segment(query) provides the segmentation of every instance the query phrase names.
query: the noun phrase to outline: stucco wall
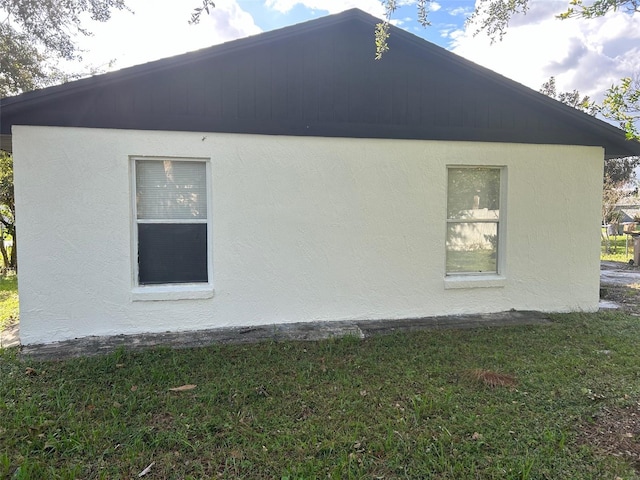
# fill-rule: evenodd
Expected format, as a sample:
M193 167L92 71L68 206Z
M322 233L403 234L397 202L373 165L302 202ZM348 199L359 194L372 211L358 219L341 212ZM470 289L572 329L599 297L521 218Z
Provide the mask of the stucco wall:
M552 311L597 310L599 281L599 219L603 153L602 148L488 143L348 139L42 127L14 127L15 184L19 242L21 335L22 344L44 343L85 336L323 320L398 318L499 311L511 309ZM163 301L133 301L129 156L210 157L212 194L214 292L213 298ZM504 278L497 282L479 283L485 288L445 288L446 165L505 165L508 186L502 211L505 230Z

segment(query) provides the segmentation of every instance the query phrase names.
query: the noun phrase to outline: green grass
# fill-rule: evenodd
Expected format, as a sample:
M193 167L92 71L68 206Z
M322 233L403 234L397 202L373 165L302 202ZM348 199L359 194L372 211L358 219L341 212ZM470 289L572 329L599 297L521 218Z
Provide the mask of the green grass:
M607 251L607 246L604 240L601 240L601 260L622 262L626 263L631 259L633 259L633 239L629 238L628 250L626 247L627 237L626 235L618 235L616 236L610 236L609 244L609 248Z
M497 272L496 252L492 249L476 249L478 250L465 251L447 250L446 261L447 272Z
M310 343L280 342L180 350L158 349L135 353L122 351L106 356L55 362L38 362L18 359L14 350L0 350L0 478L33 479L89 479L134 478L154 461L145 479L245 478L249 479L376 478L493 479L635 479L632 467L622 458L604 455L580 441L581 424L590 424L601 409L634 404L640 397L640 327L635 317L612 313L556 315L551 325L469 330L428 331L371 338L363 341L352 338ZM479 368L516 376L516 388L491 388L473 379L468 372ZM174 393L168 389L187 384L198 385L193 389Z
M14 320L18 319L19 309L17 286L17 276L14 274L0 277L0 330L4 328Z

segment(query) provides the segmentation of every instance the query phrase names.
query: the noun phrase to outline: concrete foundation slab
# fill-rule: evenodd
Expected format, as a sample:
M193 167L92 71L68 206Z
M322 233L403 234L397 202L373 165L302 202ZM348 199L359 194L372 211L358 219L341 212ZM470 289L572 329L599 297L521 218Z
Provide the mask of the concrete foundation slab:
M123 348L131 350L148 348L162 345L174 348L187 348L208 346L213 344L244 343L291 340L304 341L314 341L340 337L351 336L361 339L398 332L416 331L430 329L475 328L539 324L550 323L549 316L540 312L511 311L495 314L450 316L397 320L310 322L261 326L241 328L225 328L208 330L177 332L169 332L157 334L121 335L102 337L88 337L47 344L23 346L21 352L23 356L39 360L56 360L74 357L107 354L119 348Z

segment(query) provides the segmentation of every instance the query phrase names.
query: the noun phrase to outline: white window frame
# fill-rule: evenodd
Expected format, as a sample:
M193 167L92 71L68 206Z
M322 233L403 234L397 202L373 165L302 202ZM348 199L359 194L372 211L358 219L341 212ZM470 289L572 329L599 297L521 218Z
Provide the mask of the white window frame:
M131 249L132 301L144 301L202 299L210 298L214 296L213 269L212 189L211 164L210 158L191 157L155 156L129 156L131 217ZM174 283L145 285L139 284L138 243L138 223L157 223L157 221L148 220L140 222L137 217L137 211L136 196L137 192L136 179L136 161L166 161L168 160L174 162L186 161L191 162L201 162L205 164L207 217L202 223L207 223L207 282L189 283ZM184 220L163 220L162 223L185 223ZM189 223L201 223L199 222L189 221Z
M507 192L508 184L507 177L508 171L506 165L470 164L451 164L446 166L446 175L445 179L447 187L445 202L445 218L446 216L444 254L445 289L488 287L504 287L506 283L506 254ZM448 218L448 206L449 194L448 190L450 170L463 168L475 169L482 168L500 170L499 216L498 220L484 220L480 219L473 221L480 223L496 223L498 239L496 249L496 272L447 272L447 256L446 245L447 232L450 225L456 223L469 223L468 219L463 221Z

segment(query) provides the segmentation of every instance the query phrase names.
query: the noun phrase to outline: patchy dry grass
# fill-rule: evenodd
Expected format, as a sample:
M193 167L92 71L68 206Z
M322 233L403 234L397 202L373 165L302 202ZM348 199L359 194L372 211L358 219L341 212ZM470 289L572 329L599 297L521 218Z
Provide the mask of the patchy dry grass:
M19 309L17 286L17 276L13 273L12 275L0 276L0 330L4 329L11 323L18 319Z
M617 236L611 236L610 235L608 249L606 240L601 239L601 260L628 263L629 259L633 259L633 241L630 237L627 244L627 239L626 235L619 235Z
M517 384L517 380L514 376L483 369L475 369L468 373L471 378L483 384L494 388L499 387L515 387Z
M450 331L428 331L371 338L363 341L352 338L311 343L269 342L253 345L231 345L181 350L157 349L141 352L120 351L107 356L56 362L39 362L18 359L15 350L0 350L0 478L36 479L41 478L135 478L146 469L145 479L232 478L263 479L338 478L549 479L636 478L635 459L623 453L629 443L607 449L602 447L599 422L611 412L635 412L640 395L640 328L637 318L622 313L557 315L550 325ZM636 430L620 429L623 440L637 446Z

